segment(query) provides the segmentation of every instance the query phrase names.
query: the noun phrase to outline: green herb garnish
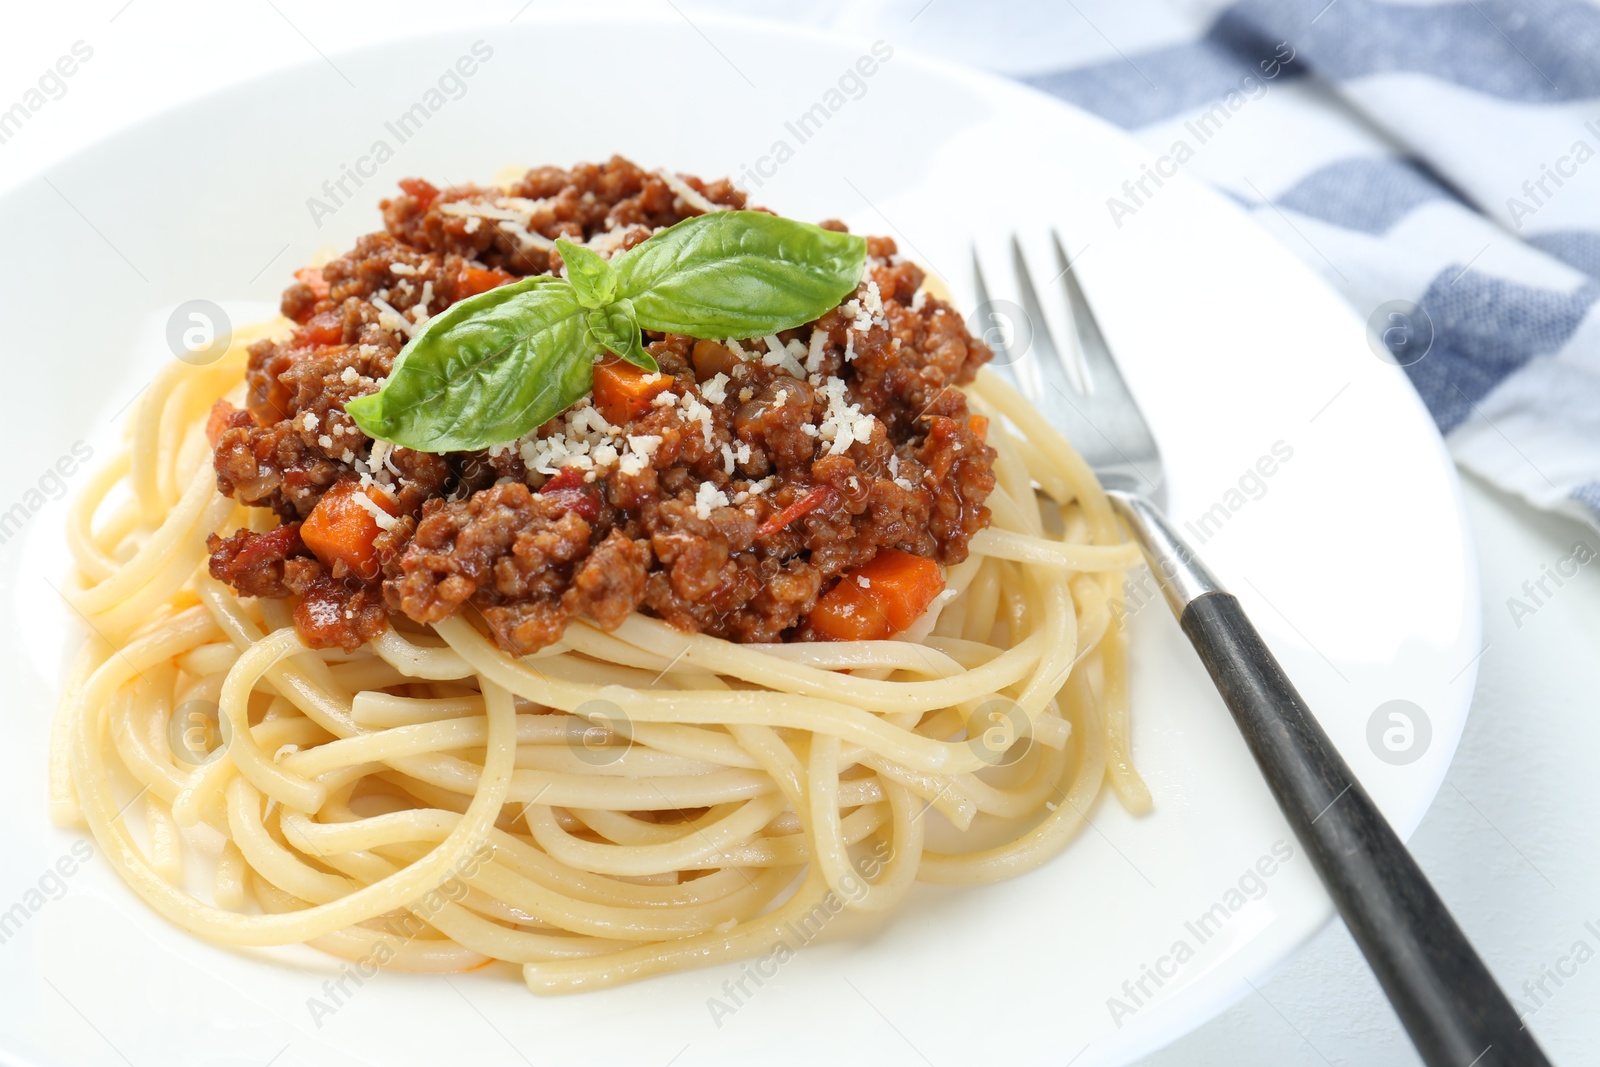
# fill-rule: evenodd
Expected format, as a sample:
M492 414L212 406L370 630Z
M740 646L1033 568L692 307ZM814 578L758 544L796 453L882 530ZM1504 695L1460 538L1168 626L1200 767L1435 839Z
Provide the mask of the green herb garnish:
M467 451L518 438L574 404L592 389L594 359L604 349L652 372L658 367L643 346L641 329L715 339L764 336L814 320L843 300L858 284L865 266L866 240L760 212L730 211L697 216L672 226L609 262L588 248L557 241L569 278L535 275L458 302L429 320L401 351L383 388L346 404L346 411L366 435L423 452Z

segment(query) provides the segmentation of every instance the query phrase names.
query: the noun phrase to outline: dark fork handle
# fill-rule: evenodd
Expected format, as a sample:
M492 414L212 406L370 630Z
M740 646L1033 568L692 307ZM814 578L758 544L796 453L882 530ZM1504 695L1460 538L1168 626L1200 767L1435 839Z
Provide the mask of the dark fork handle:
M1330 741L1249 620L1236 597L1224 591L1149 502L1133 494L1111 494L1144 549L1180 622L1234 717L1281 808L1425 1063L1433 1067L1540 1067L1549 1063L1420 868Z

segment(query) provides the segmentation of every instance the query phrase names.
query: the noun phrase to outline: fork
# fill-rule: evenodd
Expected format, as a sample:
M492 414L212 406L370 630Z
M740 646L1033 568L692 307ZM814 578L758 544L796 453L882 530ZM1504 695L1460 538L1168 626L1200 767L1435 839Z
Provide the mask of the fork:
M1086 381L1081 388L1070 379L1017 237L1009 243L1019 305L1033 342L1013 360L1003 339L999 347L1009 366L996 366L1067 436L1090 464L1229 709L1271 790L1425 1063L1433 1067L1538 1067L1549 1063L1409 852L1340 755L1235 599L1162 515L1163 466L1156 441L1118 369L1058 235L1050 234L1064 299L1065 327ZM980 309L992 307L977 246L973 247L973 272Z

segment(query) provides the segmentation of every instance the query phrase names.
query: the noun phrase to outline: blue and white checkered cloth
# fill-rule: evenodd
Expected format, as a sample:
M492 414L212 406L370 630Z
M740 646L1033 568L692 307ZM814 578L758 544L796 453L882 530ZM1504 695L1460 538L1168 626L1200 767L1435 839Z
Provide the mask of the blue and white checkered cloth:
M1409 301L1425 311L1410 327L1385 331L1459 464L1533 503L1593 522L1600 513L1600 82L1600 7L1581 0L1066 0L766 0L767 13L989 66L1120 125L1159 157L1200 128L1210 136L1180 167L1238 201L1368 316L1392 301Z

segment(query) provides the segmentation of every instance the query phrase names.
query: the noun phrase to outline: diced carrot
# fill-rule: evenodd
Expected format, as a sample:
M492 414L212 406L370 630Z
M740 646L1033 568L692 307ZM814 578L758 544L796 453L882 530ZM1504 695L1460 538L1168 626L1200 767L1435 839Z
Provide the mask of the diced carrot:
M326 299L330 291L330 286L320 267L305 267L293 272L296 280L308 286L318 300Z
M866 564L847 574L831 589L821 597L806 619L810 628L823 637L838 640L880 640L906 630L925 612L944 587L944 579L936 562L893 548L883 548Z
M337 311L325 311L313 315L299 330L299 338L304 344L319 345L336 345L343 339L343 316Z
M402 191L417 201L421 210L426 211L439 194L439 190L426 180L418 178L402 178L398 183Z
M798 519L829 502L835 493L831 486L823 485L813 489L767 519L756 531L757 538L770 536L784 529Z
M989 426L989 417L975 414L969 417L969 426L972 433L982 441L986 441L987 433Z
M341 561L362 580L371 581L379 576L379 562L375 541L380 531L376 516L356 498L361 494L391 516L398 513L398 506L388 494L375 487L363 488L352 480L338 482L325 493L301 526L300 535L305 544L330 571Z
M456 291L457 300L474 296L515 280L515 276L501 269L486 269L464 266L457 275Z
M617 357L609 355L595 366L593 392L595 405L606 420L613 425L621 426L648 411L654 398L672 385L673 379L670 375L647 372Z

